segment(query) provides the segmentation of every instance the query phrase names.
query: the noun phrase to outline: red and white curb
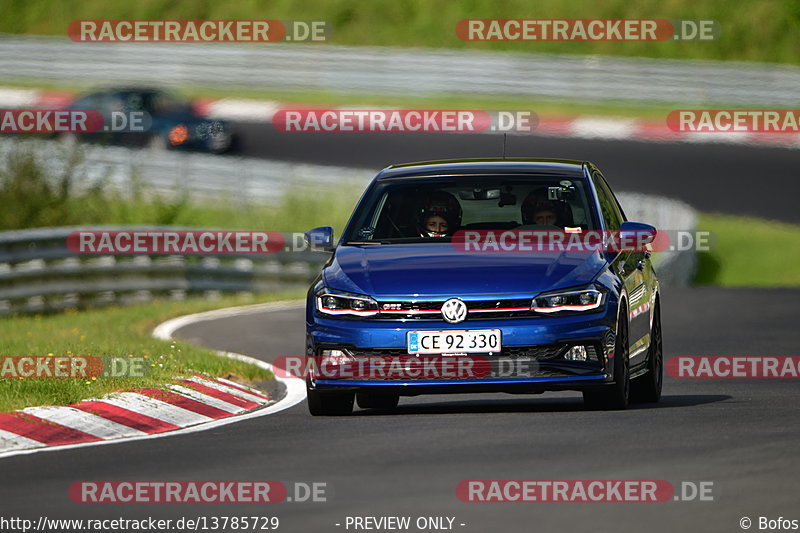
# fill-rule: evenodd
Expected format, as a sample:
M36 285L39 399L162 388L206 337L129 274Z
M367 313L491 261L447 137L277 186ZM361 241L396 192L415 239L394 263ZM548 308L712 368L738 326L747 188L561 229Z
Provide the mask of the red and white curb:
M662 121L616 118L593 117L589 116L573 118L539 116L538 127L530 133L508 132L517 135L540 135L576 138L662 142L713 143L800 148L800 134L788 133L758 133L736 132L713 133L701 132L675 132L666 125L666 118ZM275 101L269 101L225 98L221 99L196 99L193 106L199 113L210 118L249 121L272 122L273 115L286 104ZM57 108L69 105L76 95L63 91L6 88L0 87L0 107L17 108L29 107L40 108ZM339 110L375 108L375 106L343 106L330 109Z
M0 458L15 455L161 437L205 430L250 418L268 415L289 408L305 399L305 385L301 379L274 377L286 386L286 396L276 401L256 389L224 379L195 374L175 381L162 389L150 388L109 394L99 398L86 400L67 406L51 406L31 407L9 413L0 413ZM170 341L175 330L197 322L259 312L284 310L302 306L302 302L277 302L268 304L231 308L179 317L163 323L154 330L153 336ZM227 352L216 352L221 356L243 361L273 371L272 366L265 362L239 354Z

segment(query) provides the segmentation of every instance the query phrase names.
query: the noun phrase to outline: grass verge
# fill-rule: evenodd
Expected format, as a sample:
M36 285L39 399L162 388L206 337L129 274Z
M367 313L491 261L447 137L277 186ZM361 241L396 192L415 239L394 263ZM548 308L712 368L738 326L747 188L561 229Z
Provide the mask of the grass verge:
M786 223L751 217L707 213L700 215L698 225L699 231L711 231L712 251L699 253L695 284L728 287L800 287L800 238L800 225Z
M83 19L127 19L150 20L200 19L243 20L266 19L328 21L332 29L331 42L335 44L459 48L547 53L592 54L670 58L711 59L800 63L800 4L795 0L754 0L744 5L721 0L698 0L691 2L648 0L605 0L601 2L590 0L542 0L532 3L528 0L391 0L361 2L354 0L290 0L222 2L207 0L142 0L135 2L108 2L104 0L0 0L0 11L10 15L0 18L0 32L56 35L65 36L70 22ZM717 39L710 41L576 41L468 42L460 40L455 30L458 21L469 18L590 19L711 19L720 22L722 33Z
M99 378L92 380L66 378L56 379L1 379L0 394L0 413L37 405L66 405L85 399L98 397L106 393L143 387L158 387L189 371L199 371L215 376L229 377L246 382L264 381L273 378L269 372L252 365L220 357L210 351L182 341L167 342L153 338L150 333L156 325L172 317L224 307L298 298L303 296L302 291L291 291L264 296L244 295L227 296L213 301L196 298L183 301L159 301L122 308L114 307L80 312L72 311L58 314L10 317L0 320L1 356L125 356L144 357L149 361L151 373L146 378Z
M136 181L117 188L103 179L90 179L81 169L82 147L64 156L67 163L61 171L54 172L45 165L45 150L60 148L52 142L40 148L18 142L0 162L0 206L15 206L11 209L0 210L0 231L41 227L84 225L131 225L144 224L291 232L304 231L319 226L333 226L339 235L361 193L361 187L349 186L327 187L324 191L293 188L274 205L222 195L216 198L193 196L187 189L161 194Z

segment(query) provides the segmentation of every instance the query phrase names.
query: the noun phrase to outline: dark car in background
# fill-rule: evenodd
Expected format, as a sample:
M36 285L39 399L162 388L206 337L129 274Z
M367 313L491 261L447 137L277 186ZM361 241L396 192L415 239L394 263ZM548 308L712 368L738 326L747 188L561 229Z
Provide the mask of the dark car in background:
M82 141L139 146L161 149L182 149L204 151L212 153L224 153L232 150L235 139L231 124L227 121L207 118L199 115L190 102L169 91L156 88L109 88L84 95L75 100L68 108L72 110L91 110L100 112L103 116L105 126L102 131L77 134L63 134L62 138L73 141Z

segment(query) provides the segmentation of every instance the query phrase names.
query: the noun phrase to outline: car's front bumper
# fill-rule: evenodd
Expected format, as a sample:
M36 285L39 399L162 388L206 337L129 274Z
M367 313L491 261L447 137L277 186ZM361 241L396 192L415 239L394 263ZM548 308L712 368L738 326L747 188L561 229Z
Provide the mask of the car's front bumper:
M613 349L616 309L607 306L598 312L579 315L473 320L454 325L439 321L417 320L413 321L345 320L309 314L307 355L320 359L324 350L339 350L356 357L378 357L407 360L416 357L407 355L407 332L421 330L499 329L502 333L502 351L497 354L474 355L488 366L489 372L450 375L446 378L418 374L410 378L402 372L394 374L363 372L343 376L311 370L308 381L309 387L318 390L378 391L403 395L481 392L535 393L556 390L584 390L601 386L613 380L608 358ZM577 345L594 347L593 357L586 361L574 361L551 355L541 357L539 347L569 347ZM448 356L453 359L471 356Z

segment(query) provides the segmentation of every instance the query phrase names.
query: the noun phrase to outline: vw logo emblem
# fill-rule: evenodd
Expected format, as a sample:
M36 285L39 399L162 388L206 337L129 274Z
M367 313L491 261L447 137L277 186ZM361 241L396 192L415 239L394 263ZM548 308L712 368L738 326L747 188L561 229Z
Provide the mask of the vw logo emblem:
M444 303L441 308L441 312L444 319L449 323L454 324L462 322L467 318L467 306L463 301L457 298L451 298Z

